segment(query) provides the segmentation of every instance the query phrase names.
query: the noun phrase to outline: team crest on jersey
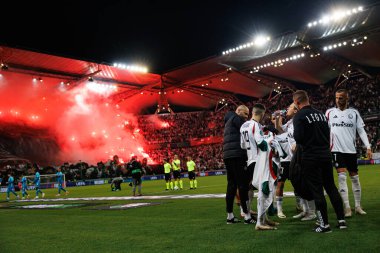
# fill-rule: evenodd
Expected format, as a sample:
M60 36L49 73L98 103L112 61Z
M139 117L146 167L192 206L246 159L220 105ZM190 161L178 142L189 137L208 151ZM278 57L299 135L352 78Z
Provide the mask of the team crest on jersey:
M348 118L351 119L353 119L353 115L350 113L349 115L348 113Z

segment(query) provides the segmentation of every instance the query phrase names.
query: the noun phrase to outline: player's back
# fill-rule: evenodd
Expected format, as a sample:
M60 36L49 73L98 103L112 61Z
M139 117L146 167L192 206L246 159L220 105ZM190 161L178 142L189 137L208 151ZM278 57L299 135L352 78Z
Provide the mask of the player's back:
M241 137L241 148L247 150L248 160L247 165L249 165L254 162L256 162L258 154L258 150L257 143L255 139L255 133L262 131L261 128L262 128L261 124L253 120L248 120L250 121L247 121L242 125L240 129Z

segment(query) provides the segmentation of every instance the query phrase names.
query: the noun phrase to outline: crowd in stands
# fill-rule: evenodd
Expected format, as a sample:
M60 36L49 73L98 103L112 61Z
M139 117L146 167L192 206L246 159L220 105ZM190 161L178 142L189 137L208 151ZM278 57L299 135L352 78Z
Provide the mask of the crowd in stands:
M223 125L223 115L210 111L202 111L196 112L179 113L159 116L161 124L155 124L156 121L150 116L140 116L138 120L139 128L141 129L141 133L145 138L148 144L163 143L178 143L185 142L192 138L201 138L211 136L220 136Z

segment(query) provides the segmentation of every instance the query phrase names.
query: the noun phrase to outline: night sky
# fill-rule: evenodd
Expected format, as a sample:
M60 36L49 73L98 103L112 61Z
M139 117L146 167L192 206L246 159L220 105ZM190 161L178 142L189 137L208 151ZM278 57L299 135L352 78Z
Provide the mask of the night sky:
M11 1L1 4L2 13L1 20L0 44L101 63L111 64L118 62L129 64L135 63L147 65L150 72L161 74L171 69L212 56L218 55L224 50L252 40L253 36L258 33L264 32L272 37L276 37L287 32L298 31L310 21L321 17L323 13L335 7L349 7L366 6L377 1L372 0L354 1L337 1L319 0L307 1L291 0L287 1L283 0L272 1L268 0L220 1L159 1L155 0L123 1L113 1L109 0L100 2L92 1L52 1L48 4L35 1Z

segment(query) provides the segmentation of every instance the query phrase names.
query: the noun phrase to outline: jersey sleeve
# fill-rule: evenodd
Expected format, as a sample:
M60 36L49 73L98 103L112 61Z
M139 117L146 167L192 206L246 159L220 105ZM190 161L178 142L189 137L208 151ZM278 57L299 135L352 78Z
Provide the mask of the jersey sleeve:
M296 114L294 118L293 124L294 126L294 134L293 132L294 138L297 143L302 145L304 142L304 136L305 132L304 125L301 118L299 114Z
M367 134L364 128L365 124L358 111L355 110L356 116L356 125L357 131L362 141L368 150L369 148L370 150L371 146L369 142Z

